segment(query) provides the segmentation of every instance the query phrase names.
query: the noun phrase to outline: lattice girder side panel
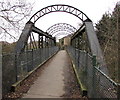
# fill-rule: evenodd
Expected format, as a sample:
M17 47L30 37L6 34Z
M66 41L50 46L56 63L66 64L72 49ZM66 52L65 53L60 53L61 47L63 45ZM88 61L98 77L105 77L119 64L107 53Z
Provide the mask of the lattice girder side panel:
M93 23L89 21L86 21L76 33L72 36L71 43L72 46L69 48L68 49L68 50L72 49L74 50L71 50L73 58L73 60L76 66L76 68L80 76L81 81L86 87L88 92L88 96L92 98L96 98L100 97L105 98L116 98L117 96L117 90L116 88L117 86L114 81L110 81L112 80L108 77L109 75L108 70L104 60L103 57L99 42L96 34L94 30ZM93 65L93 54L95 58L95 65ZM86 51L83 51L84 50ZM95 94L97 95L94 95Z
M29 48L36 49L40 47L44 47L43 46L45 43L46 42L45 39L43 41L43 37L48 38L55 42L56 42L55 38L48 34L49 33L44 32L38 28L34 26L34 24L33 23L29 21L28 24L27 22L20 36L19 40L18 40L16 45L15 52L19 54L20 53L24 51L26 49L31 49ZM37 33L38 35L38 40L36 40L34 34ZM30 42L28 44L28 40L29 38Z
M108 75L109 75L107 67L104 60L101 48L96 34L94 30L93 23L90 21L85 21L83 25L83 27L81 27L80 31L79 29L79 34L81 34L81 44L80 42L81 46L82 50L83 49L92 55L96 55L98 64L101 70Z
M91 54L92 55L96 55L98 64L100 68L105 74L109 75L109 73L105 62L103 56L101 48L96 34L94 30L93 23L90 21L85 21L81 27L77 30L77 33L76 31L74 35L73 35L71 40L74 42L70 43L74 45L72 46L75 46L75 42L74 39L79 36L81 36L81 39L79 44L80 48L80 50L84 50Z

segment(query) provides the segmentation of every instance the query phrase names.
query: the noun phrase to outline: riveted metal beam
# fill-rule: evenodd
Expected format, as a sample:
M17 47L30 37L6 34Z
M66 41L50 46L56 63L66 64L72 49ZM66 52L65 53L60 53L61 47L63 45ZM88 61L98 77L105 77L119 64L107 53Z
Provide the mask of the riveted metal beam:
M16 45L15 50L16 53L20 53L24 51L25 47L25 45L27 45L28 38L30 37L31 42L32 41L31 37L31 33L33 32L37 33L41 36L44 36L51 39L55 41L54 39L56 39L47 33L45 32L44 32L38 28L34 26L34 23L33 23L29 21L30 22L27 22L25 26L19 39ZM35 42L35 38L33 37L34 42ZM30 45L31 47L31 44ZM37 46L36 45L36 47L37 47Z
M32 22L28 22L28 24L27 22L22 32L18 41L17 40L17 44L15 48L15 52L18 53L19 53L24 50L25 46L27 43L28 38L31 32L32 32L32 28L34 24Z
M34 26L32 27L32 31L41 35L49 38L54 40L54 38L49 35L47 34L49 33L44 32L38 28Z
M78 37L78 35L82 35L83 32L85 32L85 24L83 24L73 35L71 38L71 40L75 38L76 37Z

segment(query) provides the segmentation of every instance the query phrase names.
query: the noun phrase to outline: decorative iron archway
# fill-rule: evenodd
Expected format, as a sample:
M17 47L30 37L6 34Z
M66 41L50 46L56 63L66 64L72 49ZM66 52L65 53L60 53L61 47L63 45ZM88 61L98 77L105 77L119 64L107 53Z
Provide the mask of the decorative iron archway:
M77 17L83 22L86 20L87 20L91 21L86 14L81 11L78 9L74 7L68 5L58 4L56 5L54 5L48 6L42 9L37 12L31 17L29 21L33 22L34 23L40 18L45 15L53 12L65 12L73 15Z
M16 50L15 51L19 53L23 51L24 50L26 45L27 45L28 39L31 35L32 32L34 32L38 34L39 35L38 38L39 36L38 41L39 43L38 44L39 46L37 47L40 47L40 39L42 42L42 37L45 36L45 37L50 39L55 42L56 41L54 37L46 32L45 32L40 29L36 27L35 26L35 22L42 17L47 14L54 12L65 12L73 15L80 19L80 21L84 22L83 23L87 22L91 22L91 21L88 17L88 16L78 9L74 7L68 5L58 4L56 5L54 5L48 6L40 10L34 14L26 24L18 41L16 46ZM33 39L35 40L34 37Z
M48 28L46 31L48 34L53 35L58 32L61 31L67 32L71 34L75 33L77 30L76 28L69 24L65 23L58 23L56 24L55 24Z

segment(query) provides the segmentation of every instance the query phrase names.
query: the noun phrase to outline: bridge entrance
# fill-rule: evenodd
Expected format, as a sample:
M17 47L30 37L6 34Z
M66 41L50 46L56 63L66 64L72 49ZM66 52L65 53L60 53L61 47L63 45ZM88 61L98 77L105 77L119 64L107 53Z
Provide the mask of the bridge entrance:
M118 89L119 91L119 84L118 84L113 81L108 77L109 73L105 63L99 43L98 39L95 33L92 21L89 19L87 15L78 9L74 7L67 5L62 5L58 4L60 5L54 5L48 6L40 10L34 14L26 24L16 45L15 52L15 53L10 55L9 58L13 64L9 65L5 65L6 67L11 66L12 70L12 76L8 79L6 75L4 75L4 79L7 79L7 80L4 80L4 87L3 87L5 91L4 92L10 91L12 85L12 90L15 91L17 86L18 86L30 75L35 71L44 63L54 55L58 52L59 56L62 52L66 52L64 51L57 52L61 49L59 48L64 48L69 55L71 59L73 68L82 92L82 94L91 98L118 98L119 96ZM77 29L71 25L67 23L57 23L54 25L49 27L45 32L39 28L35 26L35 23L42 17L50 13L54 13L55 12L65 12L75 16L75 17L79 18L81 24L79 28L80 29ZM57 37L61 35L65 35L67 36L59 40L58 44ZM3 74L9 74L11 70L8 70L8 71ZM59 63L59 68L64 65ZM37 39L36 41L36 36L34 35L37 35ZM9 86L5 87L7 85ZM4 58L6 57L5 55ZM50 70L52 69L51 67Z

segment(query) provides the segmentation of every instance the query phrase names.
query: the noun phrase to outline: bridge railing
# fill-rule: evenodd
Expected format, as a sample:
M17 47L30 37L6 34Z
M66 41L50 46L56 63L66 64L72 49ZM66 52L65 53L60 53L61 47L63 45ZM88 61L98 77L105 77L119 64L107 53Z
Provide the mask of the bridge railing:
M4 94L10 91L12 84L21 80L27 75L41 64L47 60L58 51L58 47L57 46L53 46L53 47L40 48L35 50L28 50L24 52L23 52L20 54L10 53L12 54L4 54L2 55L3 65L2 63L3 69L2 73L3 75L3 87L2 91L3 89L3 94Z
M73 47L71 46L66 48L72 59L74 64L75 64L75 67L77 71L77 73L81 82L86 88L88 93L88 97L91 98L119 98L120 94L119 91L120 87L119 89L119 84L116 83L105 74L99 69L99 66L96 60L96 57L91 55L84 51L76 49Z
M11 85L15 83L16 81L16 75L15 64L14 60L15 62L15 54L13 53L7 54L3 53L5 54L2 54L2 93L3 95L8 92L11 88Z

